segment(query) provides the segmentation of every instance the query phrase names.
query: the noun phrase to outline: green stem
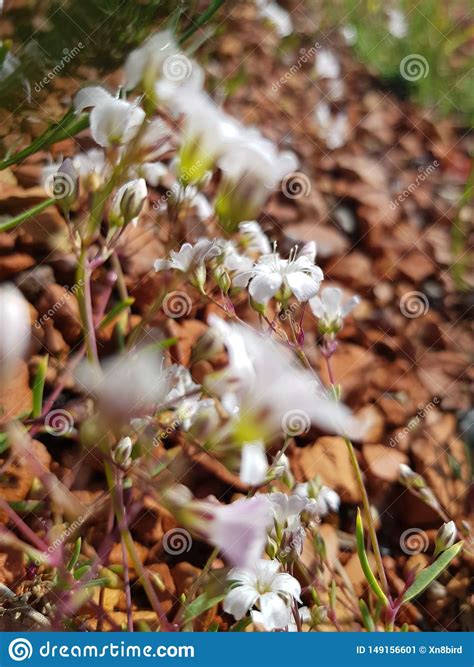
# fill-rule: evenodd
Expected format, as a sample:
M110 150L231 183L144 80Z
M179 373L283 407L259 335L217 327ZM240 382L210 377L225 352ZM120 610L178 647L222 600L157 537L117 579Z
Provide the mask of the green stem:
M25 221L34 216L40 213L48 207L56 203L56 198L50 198L43 201L31 208L10 219L3 223L0 223L0 233L5 232L11 229L16 227Z
M99 365L99 360L98 356L95 332L95 325L93 319L90 285L90 269L88 265L87 247L83 246L80 255L76 272L76 281L79 288L76 293L78 300L85 341L87 354L89 361L95 364Z
M350 460L356 476L356 480L360 491L369 534L376 562L378 572L382 587L386 595L389 596L389 588L384 568L373 519L370 508L369 498L364 484L360 468L352 442L348 438L344 436L345 441L348 449Z
M185 42L214 15L220 7L224 4L225 0L214 0L211 4L200 16L193 20L193 25L181 36L179 40L179 44L181 45Z

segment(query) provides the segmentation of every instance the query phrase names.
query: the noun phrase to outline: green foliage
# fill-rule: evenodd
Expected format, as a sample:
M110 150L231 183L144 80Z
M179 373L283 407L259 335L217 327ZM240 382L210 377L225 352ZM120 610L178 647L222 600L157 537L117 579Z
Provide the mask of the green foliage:
M413 583L404 594L403 598L403 602L407 602L419 596L432 582L436 580L449 565L454 558L459 554L464 543L460 541L444 551L432 564L424 569L418 574Z

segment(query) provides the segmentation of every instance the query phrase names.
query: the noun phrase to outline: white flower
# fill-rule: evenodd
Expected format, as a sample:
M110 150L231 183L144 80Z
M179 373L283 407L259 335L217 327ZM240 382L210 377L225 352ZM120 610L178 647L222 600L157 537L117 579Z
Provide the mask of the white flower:
M214 165L219 156L238 139L242 130L237 121L216 106L209 96L201 91L190 91L182 89L175 97L175 103L184 115L183 138L180 154L179 175L183 183L198 183Z
M240 478L243 483L252 486L258 485L265 481L269 467L264 446L262 441L255 441L257 442L247 443L243 446L240 471Z
M240 272L249 270L252 268L253 264L252 260L248 257L239 253L235 243L231 240L219 239L218 244L222 251L220 258L225 268L229 271L235 271Z
M147 187L144 179L140 178L126 183L118 189L113 199L109 213L109 219L111 224L117 226L122 226L131 223L136 226L139 216L147 197Z
M274 143L266 139L255 129L242 129L237 141L233 142L228 150L218 159L218 165L223 172L223 178L217 194L216 209L223 227L229 231L235 230L240 222L256 218L272 191L282 179L297 168L298 162L295 155L289 151L278 152L277 148Z
M170 260L156 260L154 264L155 271L174 269L187 273L194 271L203 267L206 261L221 254L221 250L215 240L199 239L194 246L189 243L184 243L178 252L170 251Z
M257 7L259 16L269 20L275 27L278 35L283 38L291 34L293 30L293 25L289 13L281 7L277 3L270 0L256 0Z
M285 628L288 624L290 603L295 600L300 602L301 587L298 581L289 574L279 572L280 562L260 559L249 569L237 568L231 570L228 578L236 584L228 593L223 604L224 611L233 615L236 620L241 620L254 606L259 609L252 611L252 619L263 626L268 631Z
M200 386L193 381L190 373L187 368L175 364L168 369L167 375L173 385L167 396L167 403L172 406L176 403L178 404L175 413L184 430L189 430L193 420L199 409L200 401Z
M294 412L304 413L309 421L327 431L346 434L355 439L361 437L361 426L342 403L332 400L314 375L297 364L291 351L266 336L260 335L249 327L244 327L238 324L229 324L215 315L210 315L208 321L215 335L220 338L228 350L229 364L224 370L206 376L205 385L220 396L224 407L233 417L228 426L229 436L235 440L240 432L247 432L247 426L254 435L252 439L268 439L282 432L282 423Z
M327 287L321 291L321 297L316 296L310 300L310 306L313 313L319 320L319 327L322 332L327 333L337 333L342 328L343 320L360 302L360 298L356 296L351 297L344 305L342 302L342 292L339 288Z
M331 150L337 149L346 143L349 128L347 114L340 110L336 115L332 115L328 103L322 102L315 107L314 113L314 117L317 124L317 131L320 138L324 140L327 146Z
M295 496L302 499L306 499L305 510L316 516L323 516L331 512L338 512L340 504L340 497L334 490L324 485L318 485L312 482L298 483L293 492Z
M76 379L80 387L100 400L108 410L112 410L116 415L137 416L152 413L161 405L166 403L169 391L172 387L172 382L169 374L163 368L163 359L161 354L146 350L142 350L108 358L102 363L100 369L88 363L84 363L76 370Z
M175 40L173 33L169 30L165 30L151 35L141 46L130 53L125 64L125 68L127 87L130 90L137 87L140 82L146 90L153 89L157 79L163 77L163 66L167 58L173 57L180 52Z
M325 49L319 49L316 54L315 61L315 70L318 77L330 79L339 79L341 72L339 61L332 51Z
M388 18L388 30L395 38L400 39L404 38L407 34L408 30L408 27L405 15L398 9L394 8L387 10Z
M178 518L193 531L211 544L218 547L224 557L231 565L241 567L248 567L262 556L267 539L267 529L270 519L268 503L264 496L260 496L247 499L238 500L228 505L224 505L212 500L192 501L184 504L176 509Z
M0 374L8 374L14 369L16 361L24 356L29 346L31 329L29 309L27 302L18 288L10 283L6 283L0 286Z
M257 221L244 221L239 224L239 230L247 250L250 252L256 252L260 254L271 254L271 247L270 242L267 236L263 231L260 225Z
M276 295L279 300L286 301L292 294L301 302L307 301L318 292L320 284L324 277L320 268L314 265L316 250L314 242L310 242L304 246L300 252L295 249L290 255L289 259L281 259L279 253L275 252L261 256L251 271L245 271L237 275L234 280L235 286L246 287L250 280L249 291L250 295L257 303L266 303Z
M147 162L140 165L137 170L138 175L144 178L149 185L153 187L157 187L161 182L164 176L168 173L168 167L161 162L155 162L153 163Z
M78 113L85 109L92 108L90 115L90 128L93 139L101 146L106 146L126 144L135 136L145 120L145 112L139 107L126 101L115 98L101 87L88 87L79 91L74 98L74 105Z

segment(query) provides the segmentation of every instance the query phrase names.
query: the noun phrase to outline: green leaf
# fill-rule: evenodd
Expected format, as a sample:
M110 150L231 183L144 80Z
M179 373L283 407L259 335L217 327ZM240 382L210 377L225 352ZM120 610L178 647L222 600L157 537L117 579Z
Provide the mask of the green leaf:
M25 221L34 216L40 213L45 209L50 206L56 203L56 200L54 198L50 198L43 201L38 204L14 217L9 219L4 222L0 223L0 233L7 231L16 227Z
M226 594L221 594L216 596L208 597L208 593L203 593L187 606L184 615L184 623L189 622L201 614L220 602L225 598Z
M71 573L76 564L80 555L81 551L82 541L80 537L79 537L76 542L74 546L74 549L70 559L66 567L66 569Z
M444 551L437 559L434 563L424 569L416 576L415 580L405 593L403 597L403 602L407 602L419 596L432 582L438 578L441 574L449 565L454 558L458 555L461 550L464 542L460 541Z
M8 437L6 433L2 432L0 432L0 454L2 454L7 450L9 446Z
M128 297L114 306L104 318L103 318L98 327L98 331L102 329L115 319L119 314L131 306L136 299L132 297Z
M356 535L357 549L361 566L367 581L377 598L386 606L388 606L388 600L385 594L382 590L373 573L370 566L365 548L364 529L360 510L358 509L356 524Z
M364 600L360 598L359 603L359 607L364 624L365 627L368 632L375 632L375 625L368 608Z
M41 416L42 409L43 395L49 358L48 353L39 362L33 385L33 402L32 417L37 418Z

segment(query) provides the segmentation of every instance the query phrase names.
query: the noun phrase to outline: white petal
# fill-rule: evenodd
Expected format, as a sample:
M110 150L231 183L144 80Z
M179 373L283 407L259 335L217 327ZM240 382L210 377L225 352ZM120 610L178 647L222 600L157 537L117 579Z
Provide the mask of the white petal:
M331 319L339 316L340 312L340 308L342 299L342 292L339 288L327 287L321 292L321 298L324 305L325 314Z
M110 100L114 99L105 89L99 86L89 86L78 91L74 98L73 103L77 112L80 113L85 109L96 106Z
M294 296L301 302L305 302L316 295L319 289L319 282L315 281L312 277L302 272L293 272L286 275L286 280Z
M168 260L158 259L160 260L155 260L154 264L154 268L158 273L158 271L167 270L172 268L172 263Z
M269 467L264 447L261 441L244 445L242 452L240 472L240 478L243 483L253 486L260 484L265 480Z
M272 586L274 592L281 592L285 593L289 595L293 598L299 601L301 592L301 586L299 582L292 576L288 574L284 573L280 573L275 576Z
M289 621L289 607L277 593L265 593L260 597L259 604L263 622L265 626L268 630L281 629L287 625Z
M354 310L361 300L359 296L356 295L352 297L342 306L341 311L342 316L344 317Z
M259 596L259 594L255 587L248 585L241 585L231 590L227 595L223 603L223 608L225 612L233 615L236 620L240 620L255 603Z
M253 278L249 288L249 292L252 298L258 303L266 303L271 298L272 298L281 286L282 282L282 278L280 274L276 273L260 275Z
M309 300L309 304L312 311L314 315L318 318L322 318L324 315L324 308L321 299L317 296Z

